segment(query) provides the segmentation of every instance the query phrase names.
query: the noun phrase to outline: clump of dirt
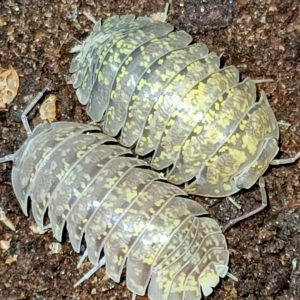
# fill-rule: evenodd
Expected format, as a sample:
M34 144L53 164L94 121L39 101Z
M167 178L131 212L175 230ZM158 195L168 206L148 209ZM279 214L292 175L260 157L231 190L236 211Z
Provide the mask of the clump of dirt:
M182 17L180 18L181 24L185 29L194 33L203 32L210 30L224 28L228 26L232 22L234 15L238 10L238 6L236 0L217 0L213 1L201 0L184 0L184 12Z
M51 78L52 82L50 93L57 97L57 119L89 122L84 109L78 104L73 88L67 84L69 79L68 68L72 56L67 52L77 41L81 41L91 29L90 21L83 15L84 10L99 18L104 18L116 14L150 15L164 9L165 1L121 0L86 1L70 0L66 1L8 0L0 2L0 65L3 70L14 66L20 77L19 94L7 108L0 111L0 125L1 131L0 156L13 153L27 137L19 117L27 103ZM299 110L300 78L300 31L299 0L281 1L277 0L257 1L252 0L216 1L228 5L235 2L234 6L227 7L225 19L214 22L214 14L206 9L200 14L197 6L192 7L194 2L208 3L212 1L176 1L172 0L168 20L178 28L187 28L196 40L206 43L211 50L223 55L226 65L234 64L240 69L242 77L249 76L256 79L274 79L271 83L260 84L259 88L264 89L281 127L280 149L282 157L288 157L300 150L300 114ZM299 172L300 162L291 165L269 168L266 178L270 206L263 212L233 228L226 234L231 255L230 270L240 280L236 283L229 279L223 280L210 299L300 299L300 215L299 211L300 193ZM13 233L0 222L0 239L5 249L0 249L0 299L132 299L123 282L119 285L107 278L103 269L75 290L73 285L91 265L86 262L81 270L76 270L77 256L68 242L63 243L61 249L53 251L55 241L50 232L42 235L33 230L32 219L24 217L18 205L11 186L11 164L0 164L0 206L5 209L6 216L12 220L17 230ZM250 190L239 193L235 198L244 207L240 212L224 199L213 199L195 198L208 208L211 214L223 224L245 211L249 211L260 204L259 190L255 187ZM33 125L41 122L37 107L31 115Z

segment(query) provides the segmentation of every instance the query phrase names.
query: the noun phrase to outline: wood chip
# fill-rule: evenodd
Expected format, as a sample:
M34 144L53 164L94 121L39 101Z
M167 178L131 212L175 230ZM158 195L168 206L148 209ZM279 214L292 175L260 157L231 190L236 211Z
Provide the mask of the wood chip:
M13 68L9 68L9 69L2 71L0 69L0 109L6 108L8 104L9 104L13 101L17 94L19 87L19 77L15 69Z
M56 105L57 97L54 95L52 94L48 96L42 104L39 111L41 119L44 121L50 122L51 123L56 120Z

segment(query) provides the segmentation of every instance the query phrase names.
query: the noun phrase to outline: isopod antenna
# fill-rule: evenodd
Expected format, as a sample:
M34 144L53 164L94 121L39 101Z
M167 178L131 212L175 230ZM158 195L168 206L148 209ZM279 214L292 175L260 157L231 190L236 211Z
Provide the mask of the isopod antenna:
M50 84L51 84L51 80L49 80L45 87L44 86L43 90L38 93L35 97L28 105L25 109L21 116L21 118L22 122L27 134L27 136L30 136L32 133L32 131L28 121L28 115L32 110L35 106L41 99L47 90L49 90ZM10 154L0 158L0 164L5 162L12 161L13 161L14 157L14 154Z

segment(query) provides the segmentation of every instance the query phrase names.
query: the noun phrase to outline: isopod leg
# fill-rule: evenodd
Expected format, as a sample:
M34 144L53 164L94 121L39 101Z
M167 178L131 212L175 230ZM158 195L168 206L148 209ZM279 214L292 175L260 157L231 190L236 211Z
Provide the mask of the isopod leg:
M300 150L294 157L283 159L275 159L269 163L271 164L269 165L279 165L290 164L296 162L300 157Z
M5 156L0 158L0 164L5 162L12 161L13 161L14 157L14 154L9 154L11 155L7 155Z
M234 275L228 271L226 275L227 275L227 277L236 282L239 282L239 279Z
M234 205L237 209L241 210L241 208L242 208L240 204L238 204L232 196L229 196L225 198Z
M166 21L168 17L169 7L170 5L168 1L165 6L164 11L162 15L162 19L161 20L162 22L166 22Z
M94 18L95 17L88 12L85 12L85 10L83 13L86 18L94 24L96 24L98 21Z
M79 269L80 268L84 261L88 256L88 250L86 249L82 256L80 258L77 264L77 269Z
M259 180L259 184L261 196L261 205L257 208L241 216L231 220L226 224L223 230L224 233L234 225L258 213L266 208L268 204L268 200L266 191L265 186L265 181L263 177L260 177Z
M43 96L46 91L48 90L51 83L51 81L48 81L48 82L41 92L39 92L36 96L29 104L25 109L21 116L21 119L24 127L26 131L28 136L32 134L32 131L29 124L27 116L39 101Z
M99 262L99 264L95 266L86 273L85 273L83 277L82 277L74 284L74 288L78 287L78 286L86 280L90 278L93 274L105 264L105 257L103 257Z

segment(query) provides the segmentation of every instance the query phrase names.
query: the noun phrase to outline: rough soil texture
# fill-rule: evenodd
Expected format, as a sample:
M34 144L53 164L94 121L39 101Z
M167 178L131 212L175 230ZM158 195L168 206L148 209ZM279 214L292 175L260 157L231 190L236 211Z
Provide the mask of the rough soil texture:
M228 1L216 1L210 5L205 1L190 0L185 2L172 0L168 20L177 27L187 29L196 40L206 43L211 50L222 54L226 65L233 64L239 67L243 77L248 76L258 79L273 79L273 82L258 85L266 91L271 105L281 125L280 157L288 157L300 150L300 17L299 0L252 1L248 0ZM148 15L163 10L164 1L128 0L77 1L67 0L40 1L36 0L0 0L0 68L14 66L20 75L20 89L17 97L6 110L0 111L0 125L1 131L0 156L14 152L27 137L20 120L21 112L33 96L51 79L51 93L58 97L58 120L88 121L83 108L76 101L74 90L67 82L69 78L68 69L71 57L67 50L79 40L83 40L92 27L82 12L88 11L99 19L115 14L125 14ZM230 270L240 280L236 283L229 279L224 279L209 299L300 299L300 185L299 181L300 161L292 165L269 168L265 178L269 197L269 207L263 212L233 228L226 234L231 254ZM0 240L10 241L9 250L0 249L0 299L102 299L132 299L123 282L118 285L106 277L103 269L75 290L72 285L91 265L86 262L81 270L76 269L78 255L74 253L68 241L63 243L59 254L51 254L50 247L55 241L50 232L42 235L33 232L31 227L33 220L23 215L14 196L10 180L11 163L0 164L0 205L18 229L14 233L0 222ZM221 224L259 205L260 197L258 189L256 185L248 191L240 192L235 198L243 207L241 212L225 199L209 199L197 198ZM37 109L31 115L32 125L40 122ZM15 257L15 262L10 261L11 257ZM220 16L219 22L215 19Z

